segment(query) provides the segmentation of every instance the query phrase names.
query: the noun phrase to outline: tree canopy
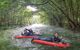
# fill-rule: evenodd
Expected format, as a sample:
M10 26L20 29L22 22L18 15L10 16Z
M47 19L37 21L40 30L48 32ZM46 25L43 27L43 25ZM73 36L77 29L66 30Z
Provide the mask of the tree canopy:
M35 23L40 23L44 24L53 25L66 28L73 30L76 30L74 31L78 30L79 32L80 28L80 3L79 5L80 1L78 0L0 0L0 21L1 25L0 23L1 27L3 25L9 25L7 26L12 25L29 25ZM35 11L31 11L25 7L29 6L28 5L32 6L33 7L37 7L38 10L34 12ZM33 16L34 16L36 15L39 17L37 18L33 18Z

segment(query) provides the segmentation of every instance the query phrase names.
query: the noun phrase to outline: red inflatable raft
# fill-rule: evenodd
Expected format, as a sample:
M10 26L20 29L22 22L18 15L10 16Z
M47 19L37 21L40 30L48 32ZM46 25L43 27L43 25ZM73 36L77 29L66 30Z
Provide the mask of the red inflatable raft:
M34 40L31 42L34 42L40 44L51 46L55 46L63 48L70 47L70 44L68 43L65 44L61 43L49 42L41 40Z
M15 36L15 38L19 39L24 38L33 38L38 36Z

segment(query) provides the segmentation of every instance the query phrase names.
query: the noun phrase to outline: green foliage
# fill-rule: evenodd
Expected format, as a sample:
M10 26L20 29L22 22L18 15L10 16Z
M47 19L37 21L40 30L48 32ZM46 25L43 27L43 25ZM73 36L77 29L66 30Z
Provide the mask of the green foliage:
M7 29L7 31L2 31L4 30L0 31L0 50L18 50L19 48L14 46L11 44L9 34L10 34Z

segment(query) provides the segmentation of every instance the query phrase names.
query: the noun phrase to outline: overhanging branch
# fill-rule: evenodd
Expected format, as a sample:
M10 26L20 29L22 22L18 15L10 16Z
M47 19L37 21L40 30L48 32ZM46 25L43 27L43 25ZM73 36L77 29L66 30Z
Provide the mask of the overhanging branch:
M37 5L35 6L44 5L46 4L50 1L48 0L44 1L42 2L44 3L39 4L30 3L28 4L24 4L27 5Z

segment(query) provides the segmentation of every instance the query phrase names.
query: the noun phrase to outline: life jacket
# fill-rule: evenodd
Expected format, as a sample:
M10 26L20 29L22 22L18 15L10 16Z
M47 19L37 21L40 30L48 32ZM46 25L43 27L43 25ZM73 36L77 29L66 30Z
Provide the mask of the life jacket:
M56 42L61 42L61 40L58 36L57 38L55 35L53 40Z

